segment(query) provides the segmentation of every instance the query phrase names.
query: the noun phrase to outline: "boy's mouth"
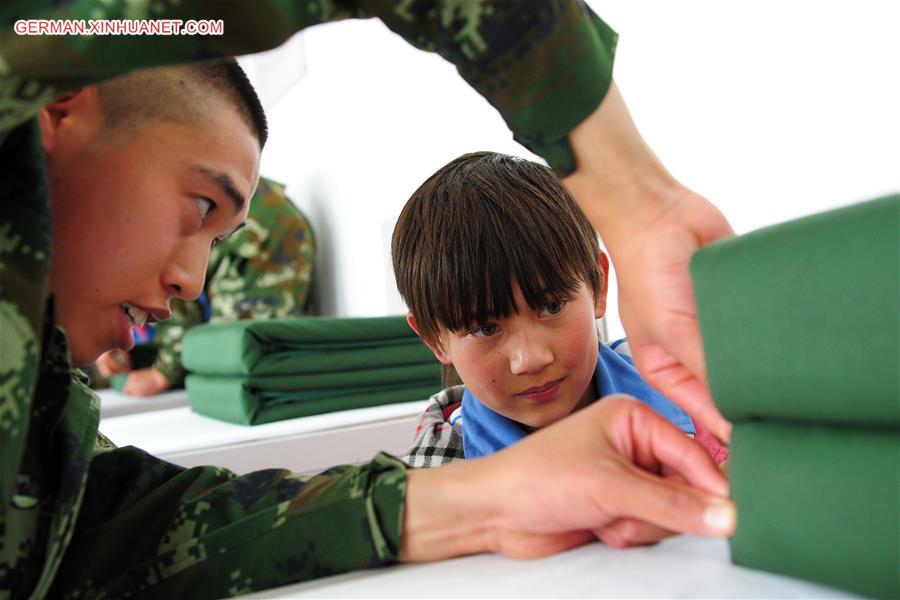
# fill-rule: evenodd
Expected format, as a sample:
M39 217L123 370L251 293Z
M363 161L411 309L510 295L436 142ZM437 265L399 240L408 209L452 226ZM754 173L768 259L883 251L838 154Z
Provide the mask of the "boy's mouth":
M518 393L517 396L526 398L531 401L541 403L546 402L554 398L559 391L564 377L541 385L533 387Z
M149 317L149 313L126 302L122 304L122 310L128 317L131 322L132 326L143 326L147 321Z
M542 385L533 387L518 393L520 395L524 395L537 394L548 391L552 388L557 384L561 382L561 379L551 381Z

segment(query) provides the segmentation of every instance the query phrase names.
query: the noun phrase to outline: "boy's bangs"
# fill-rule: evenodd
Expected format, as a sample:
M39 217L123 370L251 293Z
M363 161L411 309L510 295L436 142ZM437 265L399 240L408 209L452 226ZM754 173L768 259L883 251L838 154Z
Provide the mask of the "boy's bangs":
M539 310L552 302L573 296L584 282L595 294L600 291L599 248L596 233L551 169L526 160L487 151L462 156L448 164L423 183L403 209L392 239L392 256L399 290L418 323L418 329L425 340L440 345L440 330L467 331L497 319L507 318L517 311L514 289L517 284L526 303L533 310Z
M540 310L550 303L570 297L579 290L582 282L591 283L588 265L591 252L577 239L565 239L565 232L548 225L556 217L551 211L529 210L522 206L512 207L503 204L504 199L485 203L482 198L478 206L470 206L468 227L456 231L456 240L448 236L439 241L435 254L448 262L436 269L432 301L426 304L436 309L430 317L453 332L470 330L490 321L509 317L517 311L513 287L517 284L525 301L532 310ZM542 225L534 226L536 220L546 219Z

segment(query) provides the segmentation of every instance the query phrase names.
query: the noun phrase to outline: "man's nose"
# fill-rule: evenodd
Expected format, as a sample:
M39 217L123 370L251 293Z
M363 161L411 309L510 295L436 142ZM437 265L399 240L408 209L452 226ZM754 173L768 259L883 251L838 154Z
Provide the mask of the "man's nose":
M202 293L209 257L210 248L197 244L184 244L173 255L171 259L165 267L161 276L161 283L169 295L186 300L195 300Z

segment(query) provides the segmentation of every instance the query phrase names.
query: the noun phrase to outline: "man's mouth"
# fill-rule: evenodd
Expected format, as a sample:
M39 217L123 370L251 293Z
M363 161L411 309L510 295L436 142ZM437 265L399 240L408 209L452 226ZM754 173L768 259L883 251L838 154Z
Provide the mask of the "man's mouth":
M149 317L149 313L126 302L122 304L122 310L128 317L131 322L132 326L136 326L139 327L145 325Z

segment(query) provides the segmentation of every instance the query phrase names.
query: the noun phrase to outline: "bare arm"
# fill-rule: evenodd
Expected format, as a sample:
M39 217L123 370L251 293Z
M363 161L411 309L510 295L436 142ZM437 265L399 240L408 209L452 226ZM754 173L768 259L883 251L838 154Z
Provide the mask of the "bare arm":
M487 551L500 552L511 557L535 557L559 552L606 535L606 528L622 518L635 519L671 530L713 536L726 536L733 532L735 521L734 505L727 499L728 484L704 449L646 406L626 397L608 397L492 456L433 469L409 471L400 561L433 560ZM664 465L684 478L688 483L658 475Z
M670 175L637 131L617 87L613 84L601 105L568 136L576 157L577 169L564 182L601 236L609 251L619 280L620 314L638 370L656 387L722 440L730 439L730 426L714 405L707 386L704 360L693 290L688 270L690 258L699 247L734 233L723 215L707 200L683 186Z

